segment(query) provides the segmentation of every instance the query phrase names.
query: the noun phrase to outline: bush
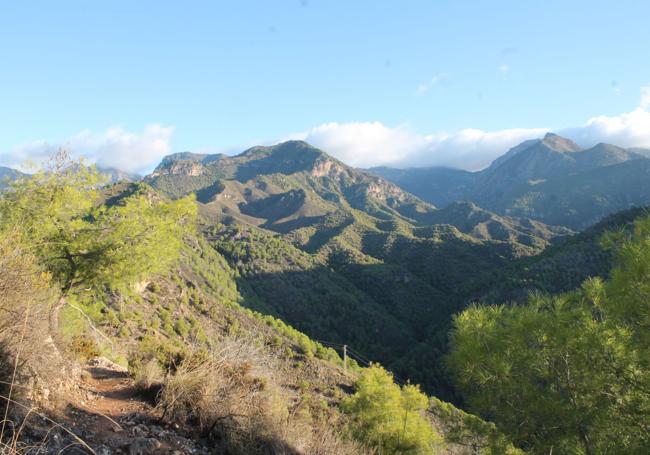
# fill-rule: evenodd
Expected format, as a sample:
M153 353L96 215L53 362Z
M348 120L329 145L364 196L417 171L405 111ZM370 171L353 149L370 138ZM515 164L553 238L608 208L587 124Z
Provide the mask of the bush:
M87 360L99 356L101 352L95 341L82 335L74 336L70 344L70 351L82 360Z
M405 454L420 455L432 453L441 440L429 421L423 416L428 404L428 398L415 385L407 385L401 388L393 382L392 375L379 366L374 365L364 370L356 386L356 393L342 402L344 409L354 419L354 435L369 446L377 449L383 454Z
M301 336L299 339L298 343L301 350L306 357L310 359L314 357L314 353L313 350L314 346L312 341L306 336Z
M174 327L175 330L177 334L184 338L188 336L189 332L189 328L184 318L182 317L178 319Z
M146 393L159 390L163 381L163 371L159 363L156 359L152 358L143 362L134 362L134 364L129 363L129 372L133 378L136 386L140 391Z

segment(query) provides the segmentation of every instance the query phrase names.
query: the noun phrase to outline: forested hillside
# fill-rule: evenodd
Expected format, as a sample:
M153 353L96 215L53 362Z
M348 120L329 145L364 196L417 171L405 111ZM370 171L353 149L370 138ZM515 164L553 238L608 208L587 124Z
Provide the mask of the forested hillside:
M439 210L380 178L355 170L304 142L292 141L269 147L255 147L236 156L180 154L167 157L145 181L174 198L195 193L206 225L204 234L239 274L238 282L247 307L278 316L315 338L352 346L368 359L382 362L401 376L422 384L427 391L446 397L453 396L438 357L452 315L481 293L501 269L514 259L535 254L572 231L530 220L500 216L470 204L461 203ZM426 350L427 366L422 368L421 353ZM437 339L431 350L431 338Z
M247 273L259 266L258 255L280 265L282 257L306 271L315 263L312 256L276 240L271 234L216 225L197 214L197 205L192 196L172 201L144 184L120 183L104 187L96 170L68 163L62 155L46 171L18 181L0 198L0 285L7 290L0 305L3 369L3 407L9 417L0 438L8 453L30 453L30 447L47 452L110 453L120 450L130 453L317 453L321 454L396 453L464 453L468 443L490 454L514 449L494 426L426 395L415 385L398 385L381 365L360 364L315 341L270 314L245 308L256 292L255 279L246 284ZM241 254L241 239L264 239L264 249ZM239 253L238 267L229 265Z
M3 301L4 379L10 422L24 421L27 432L2 431L1 441L18 452L30 444L56 451L70 443L85 450L193 451L200 453L478 453L559 452L606 453L619 435L633 454L646 447L642 426L629 427L630 419L645 409L642 383L645 365L635 356L644 349L639 332L644 321L630 277L643 288L647 232L644 208L615 214L581 233L531 220L498 215L470 203L457 202L439 210L381 179L363 174L298 141L273 147L254 148L236 157L184 154L169 157L142 183L107 183L107 177L92 167L82 166L59 154L42 173L16 178L0 198L2 287L11 291ZM598 398L611 385L626 403ZM100 431L101 420L111 422L117 435ZM511 399L527 403L514 411L503 404ZM30 405L39 408L39 422L28 419ZM56 437L50 438L52 421L64 423ZM536 401L548 385L558 393ZM552 375L569 373L579 375L569 381ZM476 415L469 414L442 400L451 400ZM578 363L553 367L564 358ZM586 366L589 356L602 360ZM614 373L594 372L611 367Z

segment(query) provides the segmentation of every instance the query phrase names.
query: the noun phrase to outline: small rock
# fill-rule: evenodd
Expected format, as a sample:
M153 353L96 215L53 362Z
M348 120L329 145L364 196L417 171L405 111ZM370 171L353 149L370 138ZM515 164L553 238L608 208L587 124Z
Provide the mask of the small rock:
M146 436L149 432L149 429L144 425L140 424L135 426L131 429L131 433L135 436L138 437L142 437Z
M119 372L127 372L128 370L124 367L120 365L115 363L108 359L104 357L96 357L89 360L87 365L94 367L103 368Z
M155 451L161 447L160 442L154 438L150 438L138 437L133 440L129 446L128 451L129 455L147 455L156 453Z

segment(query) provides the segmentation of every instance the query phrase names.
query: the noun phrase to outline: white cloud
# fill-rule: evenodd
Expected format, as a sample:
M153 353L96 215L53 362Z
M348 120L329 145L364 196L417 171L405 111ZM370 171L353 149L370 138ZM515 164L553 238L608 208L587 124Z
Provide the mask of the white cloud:
M446 77L445 73L440 73L433 76L429 81L419 84L415 93L419 96L423 95L430 91L433 87L444 81Z
M432 134L423 134L415 131L407 125L389 126L377 121L373 122L326 123L304 132L292 134L283 139L301 139L319 147L352 166L367 167L384 165L397 167L434 166L446 166L478 171L512 147L526 140L540 137L551 129L546 127L516 128L493 131L467 128L452 132L440 132ZM57 142L36 141L18 146L6 153L0 154L0 164L18 168L27 160L38 162L45 160L60 147L65 147L76 156L85 156L89 161L131 172L144 172L155 166L163 156L171 153L170 139L174 128L151 124L139 133L128 132L121 128L110 128L103 132L97 133L85 130L66 140ZM591 146L599 142L607 142L626 147L650 147L650 87L642 87L640 105L630 112L612 116L601 115L589 119L581 126L562 129L554 129L557 133L570 138L584 146ZM220 150L231 154L232 149Z
M352 166L367 167L384 165L397 167L424 166L446 166L472 170L479 170L489 165L491 161L506 152L510 148L526 140L543 136L551 128L519 128L491 131L468 128L453 132L444 132L432 134L420 134L404 125L391 127L379 122L353 122L349 123L327 123L302 133L291 135L295 139L302 139L319 147ZM559 134L568 137L586 147L594 145L599 142L607 142L626 147L650 147L650 86L641 89L641 101L639 107L630 112L614 116L599 116L591 118L583 126L554 130Z
M504 74L509 72L510 68L509 65L505 64L503 64L498 67L498 69L499 71Z
M173 132L173 128L156 124L147 125L140 133L129 132L119 127L109 128L103 132L97 133L85 130L65 140L52 143L45 141L36 141L18 146L6 153L0 154L0 161L3 165L20 168L28 161L40 163L48 159L60 148L65 148L75 157L83 157L90 162L103 166L114 167L127 172L142 172L147 170L158 163L162 157L171 152L170 140Z
M465 129L452 133L441 133L429 135L418 134L406 126L389 127L379 122L354 122L352 123L328 123L314 128L305 133L293 135L293 138L302 139L321 148L346 163L358 167L367 167L383 165L403 167L440 165L475 170L483 167L510 147L524 140L540 136L549 130L542 128L501 130L496 132L487 132L476 129Z
M568 128L558 132L585 146L589 146L601 142L606 142L625 147L635 147L650 148L650 86L641 87L641 96L639 106L630 112L612 116L603 115L594 117L588 120L585 125L575 128Z
M599 116L589 119L587 123L582 127L576 128L571 128L559 131L559 134L564 135L585 146L589 146L601 142L606 142L625 147L637 147L650 148L650 112L640 107L631 112L622 114L615 116Z

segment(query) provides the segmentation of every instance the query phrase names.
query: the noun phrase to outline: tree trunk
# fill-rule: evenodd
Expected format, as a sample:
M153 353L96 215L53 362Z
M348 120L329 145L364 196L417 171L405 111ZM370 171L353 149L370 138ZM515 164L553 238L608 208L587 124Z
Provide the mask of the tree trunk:
M63 296L61 296L57 303L52 307L49 313L49 327L50 335L53 336L57 332L58 326L58 318L59 312L63 306L65 306L66 302L66 298Z

